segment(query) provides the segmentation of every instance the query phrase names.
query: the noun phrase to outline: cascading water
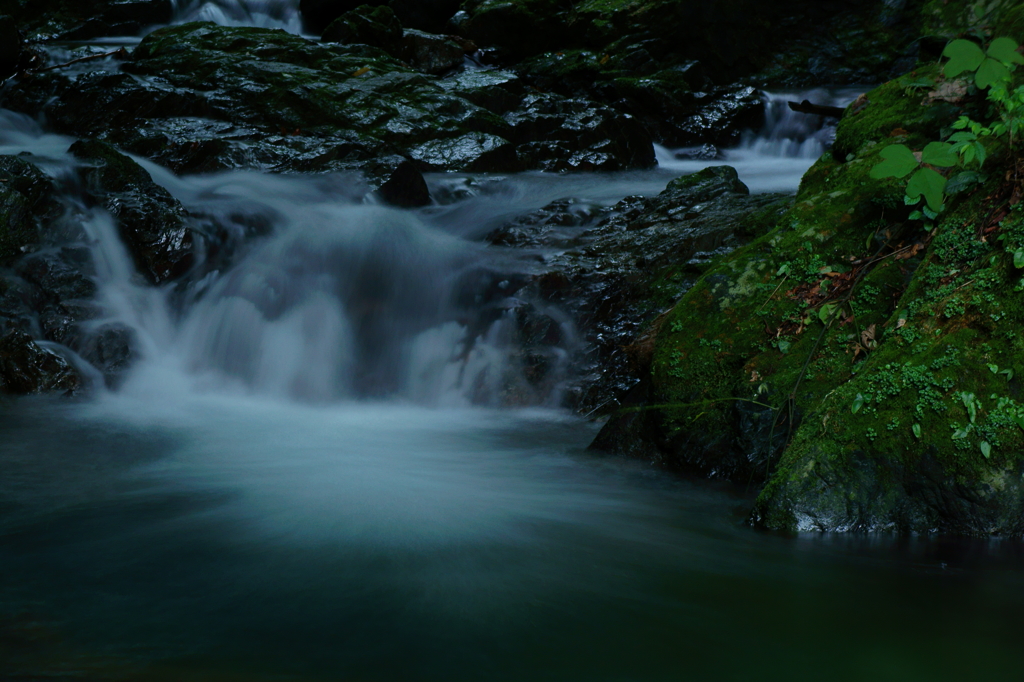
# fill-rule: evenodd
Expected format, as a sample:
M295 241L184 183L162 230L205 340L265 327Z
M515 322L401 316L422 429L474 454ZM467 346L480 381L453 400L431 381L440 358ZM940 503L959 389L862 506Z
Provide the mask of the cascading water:
M218 24L236 26L253 26L265 28L278 28L297 34L301 32L302 24L298 8L298 0L173 0L175 24L190 21L211 21Z
M792 111L787 102L808 100L822 106L844 107L855 99L863 90L859 89L817 90L789 93L764 93L765 123L760 131L746 131L738 147L722 151L718 160L694 160L690 158L692 150L670 150L663 147L656 147L658 163L661 167L678 172L694 172L715 163L724 163L735 167L743 180L753 192L794 191L804 173L821 155L831 143L836 129L822 117Z

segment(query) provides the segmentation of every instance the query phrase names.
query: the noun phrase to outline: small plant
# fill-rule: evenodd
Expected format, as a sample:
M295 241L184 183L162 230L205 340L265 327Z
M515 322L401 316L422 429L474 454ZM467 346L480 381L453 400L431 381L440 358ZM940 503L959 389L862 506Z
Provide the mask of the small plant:
M928 143L919 153L902 144L892 144L879 152L882 160L871 169L870 176L875 179L908 177L904 200L907 205L918 206L924 198L923 207L911 214L911 218L934 220L944 208L947 189L959 189L980 179L975 172L965 171L948 180L945 169L976 163L980 169L987 157L981 137L1007 138L1011 150L1015 140L1024 129L1024 85L1011 92L1008 88L1015 66L1024 63L1024 58L1017 52L1018 44L1009 37L995 38L984 51L977 43L964 39L954 40L947 45L942 54L949 59L942 70L947 79L973 73L973 81L979 90L988 89L988 98L997 111L997 119L989 124L982 124L964 116L953 124L954 131L948 142L936 141Z

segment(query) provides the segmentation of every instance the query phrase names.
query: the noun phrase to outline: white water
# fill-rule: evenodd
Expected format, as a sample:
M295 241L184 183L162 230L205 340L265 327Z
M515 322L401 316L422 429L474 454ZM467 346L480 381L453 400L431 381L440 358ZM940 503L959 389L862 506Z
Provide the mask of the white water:
M722 163L735 167L744 183L755 193L795 191L802 176L830 145L834 134L834 128L823 126L821 117L794 112L787 106L789 101L800 102L806 99L817 105L845 107L863 91L859 89L829 90L817 90L787 93L764 93L766 120L761 131L747 131L738 147L725 150L721 153L722 158L713 162L702 160L680 160L676 155L684 155L690 150L672 150L656 145L657 159L660 167L678 173L691 173L716 163Z
M295 34L301 33L302 23L298 8L299 0L174 0L175 12L174 23L182 23L188 21L210 21L221 25L236 26L251 26L282 29Z

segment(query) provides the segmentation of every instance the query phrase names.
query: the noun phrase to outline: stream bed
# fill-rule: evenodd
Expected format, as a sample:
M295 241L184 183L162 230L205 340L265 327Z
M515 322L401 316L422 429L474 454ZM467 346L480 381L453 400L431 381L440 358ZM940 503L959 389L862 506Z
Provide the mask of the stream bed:
M533 407L499 407L502 379L515 368L505 321L498 318L470 345L463 308L448 303L467 273L504 268L510 254L480 241L493 227L565 196L608 207L627 195L656 195L671 178L724 162L735 166L753 192L795 191L799 178L829 142L786 110L782 93L768 98L768 125L719 159L695 160L684 150L658 149L659 169L611 174L427 175L435 197L471 185L464 198L410 212L368 203L360 180L342 175L299 177L240 171L180 177L139 158L138 162L187 209L234 235L236 254L185 288L142 284L105 211L68 202L81 216L103 314L92 325L116 324L131 330L139 357L121 384L108 390L98 376L84 398L31 397L3 403L0 423L0 678L13 681L371 681L544 680L601 682L674 680L919 681L1008 680L1018 671L1024 607L1024 552L1018 542L814 535L784 537L755 532L746 521L754 490L679 479L639 463L586 451L599 426L558 408L557 394ZM29 152L55 179L71 175L70 138L48 133L28 117L0 111L0 154ZM179 17L300 29L294 2L177 2ZM842 105L856 92L821 92L815 101ZM566 355L575 332L565 323Z

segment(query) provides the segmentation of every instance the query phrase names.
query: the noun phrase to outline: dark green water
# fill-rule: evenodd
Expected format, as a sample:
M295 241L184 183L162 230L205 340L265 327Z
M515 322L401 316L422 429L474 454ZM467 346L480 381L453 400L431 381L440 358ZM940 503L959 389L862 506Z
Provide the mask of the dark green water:
M1017 678L1024 606L1024 567L1019 546L1005 543L820 536L786 538L757 533L743 523L749 500L732 490L665 477L633 463L593 458L582 451L594 428L553 412L439 411L380 403L311 407L238 398L182 397L176 401L123 396L80 405L32 401L5 406L0 428L0 679L143 680L787 680L1008 680Z

